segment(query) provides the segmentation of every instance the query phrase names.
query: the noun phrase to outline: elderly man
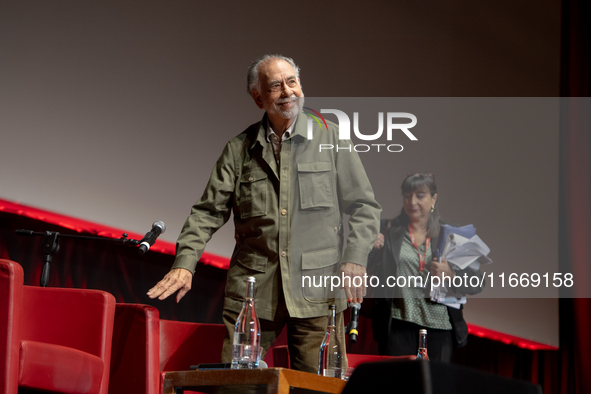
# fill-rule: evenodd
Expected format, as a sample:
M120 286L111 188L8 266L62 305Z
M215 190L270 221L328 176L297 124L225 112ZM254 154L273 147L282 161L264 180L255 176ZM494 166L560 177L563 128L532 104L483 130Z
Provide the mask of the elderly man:
M227 275L223 319L228 331L223 347L222 362L231 362L233 330L245 293L245 277L256 277L255 307L262 326L261 345L266 352L286 324L292 369L317 373L318 353L326 328L329 303L337 304L337 323L343 328L343 311L346 307L346 300L330 290L330 286L314 287L309 280L303 284L302 277L319 278L330 275L353 278L364 275L367 256L377 235L380 209L362 165L350 142L338 140L338 128L332 123L322 129L316 124L308 126L308 115L302 112L304 96L299 77L299 69L291 59L280 55L266 55L252 64L248 73L248 90L258 107L265 110L263 119L229 141L215 166L201 199L194 205L177 242L177 255L172 270L147 294L152 298L163 299L178 291L177 302L190 290L195 267L210 237L234 214L236 244ZM361 303L366 288L352 286L345 284L346 298ZM350 232L343 252L342 212L350 215ZM330 144L348 149L319 151L320 144ZM308 127L313 127L313 138L308 140ZM340 330L340 340L344 347L344 330Z

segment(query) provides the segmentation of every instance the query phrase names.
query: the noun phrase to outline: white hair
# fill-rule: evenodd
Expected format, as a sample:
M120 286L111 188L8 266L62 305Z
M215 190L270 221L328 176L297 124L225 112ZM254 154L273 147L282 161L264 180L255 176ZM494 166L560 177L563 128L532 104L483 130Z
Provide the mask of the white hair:
M285 61L291 65L295 72L295 76L299 79L299 75L300 69L291 58L278 54L267 54L254 61L249 68L247 76L247 91L250 96L252 91L256 89L260 91L259 80L259 69L260 65L272 59L277 59Z

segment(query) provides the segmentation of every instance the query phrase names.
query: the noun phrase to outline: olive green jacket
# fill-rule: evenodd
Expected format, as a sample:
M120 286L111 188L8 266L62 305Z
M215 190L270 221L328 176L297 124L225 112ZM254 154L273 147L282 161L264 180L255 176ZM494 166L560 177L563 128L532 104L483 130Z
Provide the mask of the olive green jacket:
M313 139L308 140L308 116L300 112L290 137L282 143L279 166L274 156L272 146L266 139L267 118L253 125L227 143L213 170L202 197L193 207L177 241L177 256L173 268L184 268L193 272L209 239L229 218L232 211L234 219L236 244L227 274L225 308L236 312L240 311L245 291L245 280L248 275L256 278L255 306L259 318L273 320L281 289L291 317L301 318L322 316L328 313L327 299L336 298L338 312L346 308L343 290L331 291L331 279L325 282L325 277L339 274L341 262L350 262L365 266L373 243L377 237L381 207L375 200L372 189L362 164L350 141L338 139L338 126L328 122L328 129L313 123ZM349 224L350 230L345 248L342 223L343 213L350 215ZM333 149L319 149L321 144L333 145Z

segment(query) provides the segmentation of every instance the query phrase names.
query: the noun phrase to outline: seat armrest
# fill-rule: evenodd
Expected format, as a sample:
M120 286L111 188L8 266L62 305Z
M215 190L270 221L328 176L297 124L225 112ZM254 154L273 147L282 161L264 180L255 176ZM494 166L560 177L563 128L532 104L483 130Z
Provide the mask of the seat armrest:
M17 393L18 387L18 375L21 317L23 290L23 269L18 263L8 260L0 259L0 375L0 392L12 394Z
M159 352L160 344L159 327L160 323L158 310L152 306L140 304L116 304L110 374L110 393L126 393L159 394Z

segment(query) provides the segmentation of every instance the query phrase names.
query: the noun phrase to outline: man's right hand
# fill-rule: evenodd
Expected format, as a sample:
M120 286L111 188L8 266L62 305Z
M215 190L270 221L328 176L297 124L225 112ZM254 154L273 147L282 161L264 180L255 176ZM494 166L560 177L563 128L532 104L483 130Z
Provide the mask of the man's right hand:
M147 295L152 299L158 297L159 300L163 300L177 291L179 291L176 298L177 304L191 288L193 274L188 270L181 268L176 268L168 272L162 280L158 282L155 286L148 291Z

